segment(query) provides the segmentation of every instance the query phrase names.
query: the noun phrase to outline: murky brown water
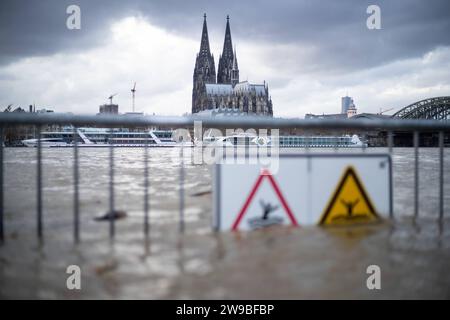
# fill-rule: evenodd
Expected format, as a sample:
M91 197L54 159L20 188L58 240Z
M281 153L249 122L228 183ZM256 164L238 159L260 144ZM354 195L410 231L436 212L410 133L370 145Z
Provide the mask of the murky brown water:
M398 221L377 226L333 230L314 227L293 229L277 228L248 233L214 233L211 229L211 169L205 165L186 165L186 230L183 235L178 233L178 183L179 165L170 159L175 149L150 149L150 168L151 236L146 243L143 234L143 149L116 149L116 208L126 210L129 216L116 224L116 240L112 244L108 238L108 224L92 220L108 210L108 149L80 149L80 194L82 221L81 234L82 242L77 246L73 245L73 225L72 149L44 149L44 244L36 242L35 185L36 150L25 148L5 148L5 220L6 242L0 249L0 298L277 298L450 298L450 222L440 229L435 222L438 212L438 149L420 149L420 219L415 225L410 222L413 209L413 149L396 149L393 155L394 171L394 209ZM82 291L69 291L66 287L66 267L71 264L80 265L82 272ZM372 264L380 265L382 274L382 290L368 290L366 286L366 267ZM450 182L447 174L445 178L446 214L449 218ZM449 168L450 150L446 150L445 170ZM365 152L379 152L383 149L369 149Z

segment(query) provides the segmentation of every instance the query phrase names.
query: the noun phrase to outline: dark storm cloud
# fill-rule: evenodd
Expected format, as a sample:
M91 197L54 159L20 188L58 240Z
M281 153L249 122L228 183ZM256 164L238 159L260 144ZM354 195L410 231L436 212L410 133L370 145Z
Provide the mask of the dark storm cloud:
M0 63L4 64L24 57L48 55L63 51L80 50L106 42L108 37L109 26L114 19L132 13L118 2L112 1L60 0L5 0L0 2L0 40L1 44ZM82 9L81 15L82 21L82 29L75 31L66 29L66 20L68 16L65 9L72 4L78 4Z
M255 41L266 45L281 44L313 48L313 55L308 66L291 63L292 70L336 70L365 68L407 58L420 56L438 46L450 45L448 12L450 12L450 1L444 0L398 0L380 1L375 0L333 1L294 0L276 1L244 1L240 0L218 1L189 1L183 0L149 1L140 0L122 1L78 1L62 0L26 1L2 0L0 4L0 36L2 47L0 54L0 63L6 63L15 59L30 56L45 55L68 50L82 50L108 41L108 33L111 22L131 14L139 14L145 16L155 24L173 32L195 39L199 38L203 11L207 12L210 32L223 31L226 13L231 15L233 37L240 41ZM79 4L82 11L82 29L77 31L66 30L65 23L67 16L65 9L70 4ZM366 25L366 9L369 4L378 4L381 8L382 30L367 30ZM268 57L276 61L278 57ZM216 38L212 41L224 41Z

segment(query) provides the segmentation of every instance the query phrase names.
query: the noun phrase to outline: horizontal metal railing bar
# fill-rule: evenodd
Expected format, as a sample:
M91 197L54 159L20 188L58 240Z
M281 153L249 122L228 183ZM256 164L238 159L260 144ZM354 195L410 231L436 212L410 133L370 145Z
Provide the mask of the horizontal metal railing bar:
M135 116L113 115L75 115L58 113L50 114L20 113L0 113L0 125L37 125L54 124L79 126L88 125L101 125L109 127L124 126L132 127L147 126L166 126L171 128L192 127L195 121L201 121L203 127L224 128L269 128L280 129L284 128L313 129L361 129L366 130L374 129L416 131L450 131L450 121L402 119L375 119L371 120L367 119L320 119L274 118L257 116L209 117L197 116L193 115L189 116Z

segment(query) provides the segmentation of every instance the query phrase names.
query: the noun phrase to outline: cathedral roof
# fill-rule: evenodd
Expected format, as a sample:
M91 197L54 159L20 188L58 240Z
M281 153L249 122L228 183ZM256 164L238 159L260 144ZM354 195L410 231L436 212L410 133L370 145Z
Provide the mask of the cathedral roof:
M243 112L238 109L228 108L216 108L214 109L210 109L201 111L197 113L196 114L196 115L201 116L208 116L206 117L215 116L223 117L230 116L248 116L248 112Z
M233 88L231 84L205 84L207 94L216 95L228 95L233 93Z
M265 85L263 84L251 84L247 81L242 81L244 82L237 83L234 88L234 91L237 93L245 92L249 92L252 91L257 93L255 94L265 94Z
M240 93L253 92L257 94L266 94L266 88L264 84L252 84L247 81L237 83L234 87L230 84L205 84L206 90L207 95L229 95L235 93Z

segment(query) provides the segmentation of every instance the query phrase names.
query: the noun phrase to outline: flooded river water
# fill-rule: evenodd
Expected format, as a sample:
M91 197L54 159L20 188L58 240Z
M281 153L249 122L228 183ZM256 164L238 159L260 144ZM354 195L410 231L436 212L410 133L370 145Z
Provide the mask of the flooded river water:
M394 211L396 219L376 226L330 229L315 227L293 228L272 228L253 232L229 233L214 233L211 227L212 202L211 189L212 170L210 166L186 164L185 177L185 206L186 228L184 234L178 233L179 195L179 164L172 159L175 149L154 148L149 150L150 210L150 237L146 241L143 234L143 201L144 195L143 148L115 148L115 181L116 209L127 211L128 217L116 222L116 238L113 243L108 238L109 224L93 220L108 211L109 149L80 149L80 186L81 244L73 244L73 149L43 149L44 243L36 242L36 150L28 148L4 148L5 243L0 248L0 298L143 298L148 299L171 298L226 298L280 299L315 298L450 298L450 211L450 176L445 175L445 218L443 227L438 225L438 149L420 149L420 197L419 218L414 224L411 219L413 212L414 150L409 148L393 149ZM73 264L80 266L82 274L82 290L66 289L66 267ZM368 290L366 267L374 264L381 267L382 290ZM444 173L450 169L450 150L445 151ZM385 152L385 149L368 149L364 152ZM302 152L297 149L285 152Z

